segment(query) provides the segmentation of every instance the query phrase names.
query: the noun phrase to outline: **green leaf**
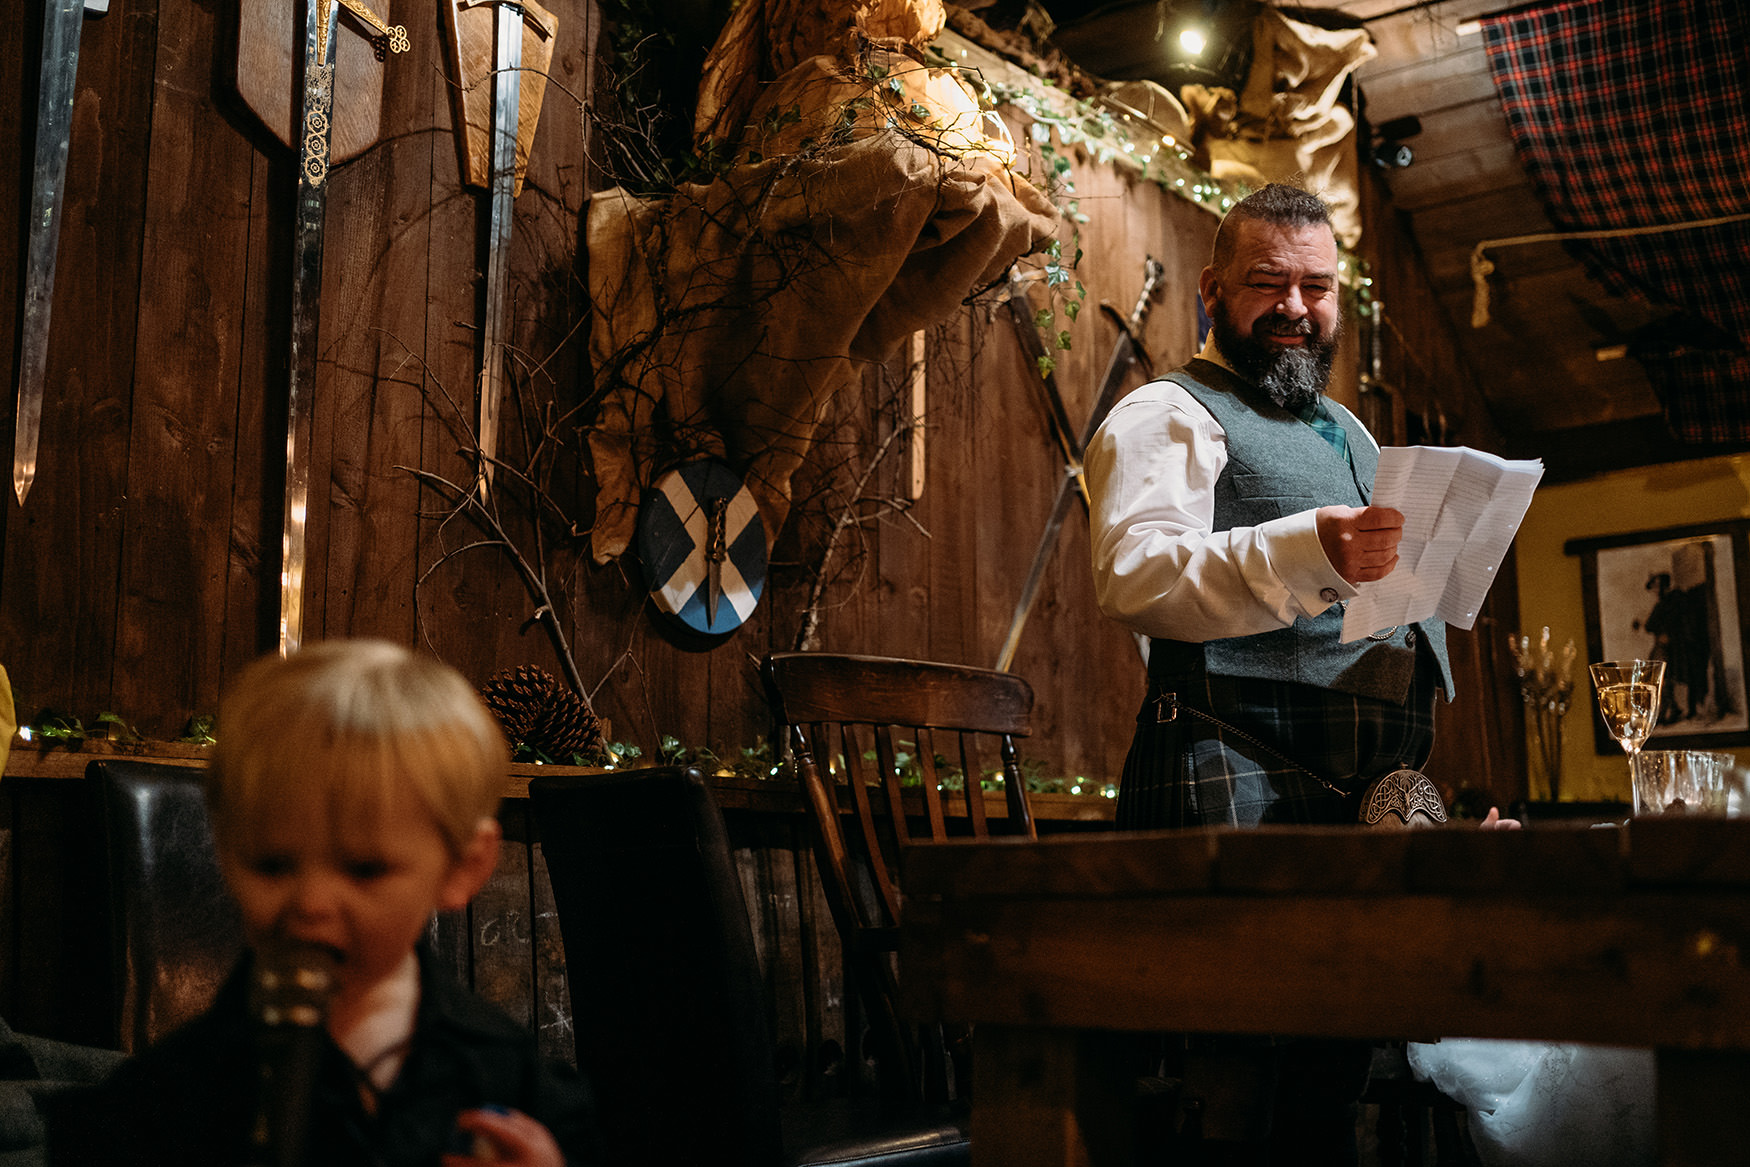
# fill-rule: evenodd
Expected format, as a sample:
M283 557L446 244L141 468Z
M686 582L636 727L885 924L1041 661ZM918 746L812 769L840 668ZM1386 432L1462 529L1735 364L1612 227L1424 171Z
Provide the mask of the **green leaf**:
M1058 333L1056 343L1059 350L1069 350L1072 346L1072 339L1069 331L1065 330Z
M1078 316L1081 308L1080 302L1076 301L1071 301L1066 303L1064 311L1069 320L1073 323Z
M1035 359L1041 378L1049 376L1054 370L1056 366L1055 360L1051 357L1047 355L1042 355Z
M1042 331L1051 328L1054 322L1054 312L1050 309L1042 309L1035 312L1034 321L1035 326Z

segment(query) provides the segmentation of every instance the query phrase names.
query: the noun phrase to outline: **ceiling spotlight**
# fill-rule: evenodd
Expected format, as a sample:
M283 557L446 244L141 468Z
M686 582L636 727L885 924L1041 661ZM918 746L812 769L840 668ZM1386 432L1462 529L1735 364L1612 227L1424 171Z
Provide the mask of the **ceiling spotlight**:
M1206 36L1201 29L1194 27L1188 27L1181 32L1179 38L1179 44L1189 55L1195 57L1200 56L1207 44Z

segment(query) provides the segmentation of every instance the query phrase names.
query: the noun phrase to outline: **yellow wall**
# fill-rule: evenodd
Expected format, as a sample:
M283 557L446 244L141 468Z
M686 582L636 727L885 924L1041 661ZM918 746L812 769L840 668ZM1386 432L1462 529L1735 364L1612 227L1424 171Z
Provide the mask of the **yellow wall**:
M1597 716L1591 689L1584 672L1587 651L1580 558L1562 553L1566 540L1672 527L1714 520L1750 517L1750 456L1731 456L1625 470L1578 482L1539 488L1515 541L1521 628L1536 641L1542 626L1550 626L1552 644L1559 647L1571 638L1578 650L1573 705L1565 720L1561 796L1565 799L1629 798L1628 770L1621 753L1603 756L1596 754L1592 722ZM1532 767L1533 797L1548 797L1535 762ZM1750 749L1733 749L1742 763L1750 764Z

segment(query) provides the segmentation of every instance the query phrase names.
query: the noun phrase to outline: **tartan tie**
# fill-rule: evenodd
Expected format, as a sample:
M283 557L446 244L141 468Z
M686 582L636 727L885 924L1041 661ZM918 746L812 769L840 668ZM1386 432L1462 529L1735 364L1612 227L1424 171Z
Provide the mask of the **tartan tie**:
M1349 460L1346 434L1341 424L1331 415L1322 398L1310 403L1299 412L1298 416L1311 427L1347 461Z

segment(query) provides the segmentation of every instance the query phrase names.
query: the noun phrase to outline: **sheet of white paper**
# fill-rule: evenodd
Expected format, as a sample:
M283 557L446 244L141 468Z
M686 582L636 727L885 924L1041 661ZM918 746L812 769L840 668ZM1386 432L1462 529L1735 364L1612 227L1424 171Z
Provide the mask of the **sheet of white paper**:
M1393 627L1438 617L1459 628L1470 629L1544 471L1540 460L1510 461L1465 447L1416 447L1382 448L1371 502L1400 510L1406 517L1397 566L1386 579L1360 585L1359 594L1347 604L1341 641L1348 643Z

